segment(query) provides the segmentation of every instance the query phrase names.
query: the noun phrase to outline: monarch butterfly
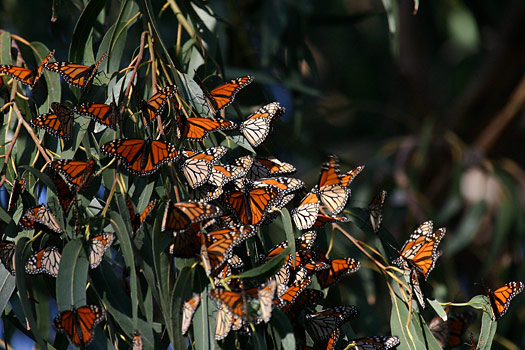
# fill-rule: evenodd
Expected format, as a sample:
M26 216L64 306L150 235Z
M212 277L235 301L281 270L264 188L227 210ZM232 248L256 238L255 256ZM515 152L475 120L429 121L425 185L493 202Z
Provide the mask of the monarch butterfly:
M336 329L340 328L340 326L349 320L359 316L359 312L355 306L337 306L339 307L327 308L317 313L313 314L306 314L306 325L309 332L315 340L323 340L329 338Z
M246 239L255 235L255 228L252 226L239 226L235 227L222 229L210 232L208 236L213 239L209 242L204 242L201 247L201 258L207 274L208 276L219 268L225 262L231 259L233 247L239 244Z
M214 205L196 202L185 202L175 203L169 200L166 206L161 227L161 231L169 230L178 232L188 229L192 223L199 222L222 215L221 209Z
M522 292L524 286L522 282L513 282L515 281L507 283L498 289L491 291L493 290L488 289L487 292L493 314L492 319L494 322L500 319L508 310L511 301L513 297Z
M252 165L248 173L247 177L253 180L275 176L291 174L295 173L296 169L293 165L281 161L276 158L272 157L268 158L261 158L255 157Z
M177 91L177 85L169 85L164 88L156 93L147 101L141 99L141 108L142 112L147 124L149 124L159 116L160 116L165 107L166 103L172 98L174 97Z
M419 276L422 276L426 280L429 274L433 269L440 254L437 248L446 231L444 227L433 232L433 225L432 221L426 221L417 228L404 245L400 253L400 257L391 262L403 270L410 270L411 274L411 281L417 298L421 306L425 309L425 304L421 290L419 286Z
M0 242L0 260L4 266L10 273L10 274L14 276L15 274L15 243L13 242L3 240L1 241Z
M201 248L202 242L201 236L205 229L213 223L216 219L212 219L205 221L192 223L187 229L180 231L174 233L174 237L172 245L170 247L170 254L172 254L176 257L189 258L193 257L199 254ZM206 242L210 242L214 239L206 234L204 238Z
M143 350L143 340L141 335L136 329L133 333L132 348L132 350Z
M218 146L206 149L202 151L192 150L185 150L181 151L181 160L178 164L192 189L193 189L202 185L210 178L212 167L228 150L225 146Z
M315 231L307 231L295 240L296 249L299 250L307 249L308 250L312 249L315 240L317 236L317 232Z
M233 122L222 119L195 117L187 117L179 108L178 103L174 99L176 106L175 108L178 127L177 130L177 136L178 140L185 139L192 141L201 141L205 139L210 132L221 130L230 130L235 128L238 126Z
M141 214L136 214L135 211L134 206L131 199L127 193L125 198L129 211L131 220L132 234L135 235L142 225L148 215L155 206L157 201L156 199L149 203Z
M219 268L225 261L231 257L233 248L236 243L236 238L233 236L228 236L213 242L208 246L206 244L202 244L200 254L206 274L209 276Z
M32 88L35 86L41 75L44 67L54 54L54 50L47 55L41 63L39 67L35 69L30 69L9 65L0 65L0 75L8 75L12 77L16 80L22 83L27 85Z
M273 102L260 108L254 113L249 116L245 121L240 124L240 131L249 143L254 147L259 146L266 138L270 132L274 121L284 114L285 110L278 102Z
M43 114L30 121L30 124L34 127L43 129L53 136L67 140L71 139L73 132L73 127L74 117L73 110L57 102L53 102L51 105L50 113Z
M336 283L343 277L349 274L357 271L360 267L360 262L352 258L340 259L334 259L330 260L325 257L326 261L330 267L326 269L316 272L316 275L321 288L326 288Z
M286 286L286 284L281 283L278 285L277 294L278 298L276 303L278 307L282 308L288 304L293 304L302 292L311 284L312 280L311 276L307 276L301 280L297 280L289 286Z
M343 175L339 175L339 162L337 156L333 155L330 155L328 161L323 165L318 184L319 197L321 202L326 206L328 210L334 214L337 214L343 210L349 197L351 192L348 187L356 176L364 169L364 166L359 166Z
M272 279L262 286L258 287L258 297L260 308L261 313L261 317L264 323L268 323L270 320L274 304L273 303L274 296L277 288L277 284L276 280Z
M383 217L382 213L384 202L386 198L387 192L384 190L382 190L374 197L368 206L368 210L371 226L375 233L377 233L380 227Z
M286 195L299 189L304 186L303 182L297 179L282 177L253 181L247 179L241 180L235 180L236 188L224 194L224 202L229 209L234 212L243 224L250 224L254 225L262 223L272 206L279 202Z
M367 350L387 350L395 347L400 344L399 338L395 336L373 336L369 337L354 339L344 343L344 349Z
M210 91L207 90L199 80L199 82L209 106L212 114L216 114L216 113L230 105L233 101L237 93L243 88L249 84L254 80L253 76L245 76L238 78L234 79L229 82L219 86Z
M215 337L216 340L221 340L227 337L232 327L233 319L233 314L229 310L225 304L221 302L218 302L216 322Z
M219 303L222 303L228 310L230 312L244 320L246 320L248 316L247 306L246 301L246 297L244 293L240 293L233 291L228 291L222 288L216 288L210 290L209 294L212 299Z
M58 273L61 256L56 246L47 246L32 254L29 258L25 266L25 272L28 274L34 274L47 273L53 277L57 277Z
M25 191L26 186L26 182L25 178L16 178L13 182L13 187L12 187L9 199L7 212L8 211L9 212L13 210L14 209L20 195L21 194Z
M200 293L193 293L193 297L184 302L182 313L182 335L186 336L192 322L193 316L196 310L200 303L201 297Z
M475 314L472 312L465 312L455 315L449 315L446 322L440 317L435 317L428 325L429 329L440 346L444 347L456 347L463 344L463 335L468 327L475 319ZM448 308L446 310L448 314Z
M345 217L338 216L334 216L326 215L322 213L319 213L312 227L315 228L319 228L324 226L327 224L335 222L349 222L349 219Z
M66 334L71 343L83 348L93 342L96 325L105 319L105 314L103 310L96 305L86 305L78 308L71 306L71 310L63 311L58 314L53 321L53 325L57 332Z
M88 90L91 86L98 67L108 54L104 53L101 57L98 62L90 66L79 64L64 62L45 63L44 68L53 72L57 73L64 78L65 82L69 84L80 88L84 90Z
M319 213L319 199L316 188L315 188L305 196L302 200L298 207L293 209L291 213L293 220L296 226L299 230L305 230L311 228L314 224L316 220Z
M94 172L96 165L94 159L89 159L87 162L74 160L56 160L49 163L49 166L64 176L65 180L76 190L87 185L91 178Z
M62 234L63 232L58 223L56 219L48 207L42 204L38 206L28 209L19 221L19 225L26 229L41 229L41 228L49 230L57 234Z
M92 237L89 241L89 258L90 268L94 269L99 266L101 262L105 252L112 244L115 238L115 234L108 232L104 232L100 234Z
M305 289L297 295L293 304L288 303L283 306L281 310L292 320L296 319L301 310L305 309L308 305L314 304L321 300L324 296L323 292L319 290L313 289Z
M65 214L67 215L72 206L74 202L75 197L75 193L71 191L69 185L65 181L59 174L59 173L49 166L47 169L46 167L46 172L54 184L55 186L55 190L58 199L62 207Z
M327 345L325 350L333 350L335 347L339 338L340 333L340 329L338 328L336 328L332 333L328 339Z
M118 122L120 114L117 106L115 102L111 102L109 105L105 104L99 103L86 102L81 104L74 107L74 112L80 115L87 116L91 118L94 121L115 130Z
M102 146L101 151L105 154L111 157L115 157L122 160L125 167L133 174L141 176L146 176L152 174L157 171L162 164L173 161L177 158L178 152L175 145L165 142L155 140L131 139L117 139L107 143Z
M223 187L227 183L231 181L239 178L245 175L247 170L242 167L239 167L235 165L230 165L212 165L210 176L208 182L213 185L219 187Z

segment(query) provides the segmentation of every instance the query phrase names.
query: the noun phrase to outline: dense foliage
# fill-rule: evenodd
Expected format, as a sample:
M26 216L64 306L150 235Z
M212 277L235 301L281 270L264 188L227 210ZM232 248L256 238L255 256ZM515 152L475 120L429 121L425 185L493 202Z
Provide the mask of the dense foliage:
M453 77L431 69L435 86L451 78L452 84L425 88L423 63L450 68L406 53L417 49L407 27L432 15L449 17L450 47L459 61L480 60L473 13L487 8L422 4L421 12L412 16L412 2L355 5L342 1L319 8L311 1L230 2L169 1L164 4L140 0L116 2L93 0L54 3L29 19L26 2L5 3L2 16L17 12L0 33L0 97L4 119L0 151L4 159L0 214L2 232L0 305L3 312L4 338L9 345L20 332L41 348L66 349L71 342L95 348L126 348L141 341L146 349L223 348L294 349L298 346L356 348L353 339L387 334L399 338L398 349L440 349L442 342L465 348L471 331L475 349L491 349L497 341L510 350L525 344L522 332L523 302L519 296L509 306L500 287L523 276L522 168L518 165L523 158L497 141L502 131L493 125L510 122L524 102L521 85L492 77L505 92L498 93L502 111L475 136L467 121L482 99L485 82L455 107L455 117L436 122L454 95L465 88L476 71L459 63ZM408 238L429 238L422 249L411 250ZM263 158L277 157L275 174L265 170ZM449 323L460 323L458 335L437 317L449 313ZM83 327L76 318L95 331L76 335L68 330ZM383 203L377 191L388 189L382 222ZM510 11L525 12L520 5L504 3ZM322 214L329 215L327 226L317 222ZM522 284L509 285L511 292L520 293ZM15 200L16 185L26 188ZM339 267L345 272L330 280ZM435 60L455 58L444 53ZM520 65L508 69L523 73Z

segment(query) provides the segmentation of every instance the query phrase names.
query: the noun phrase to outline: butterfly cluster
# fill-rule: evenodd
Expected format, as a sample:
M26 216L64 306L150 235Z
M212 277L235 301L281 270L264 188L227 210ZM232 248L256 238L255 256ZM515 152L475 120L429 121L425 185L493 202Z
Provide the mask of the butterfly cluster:
M361 165L342 173L338 157L331 154L321 168L318 181L306 190L305 182L293 176L296 167L271 155L256 157L254 149L262 145L286 109L277 102L270 102L237 121L228 120L225 109L232 104L236 95L255 80L252 76L236 78L210 90L199 80L200 100L205 107L203 112L182 92L188 89L168 82L157 87L135 106L114 101L109 104L82 99L92 87L99 67L107 56L106 52L91 66L66 62L51 62L54 52L50 52L36 69L7 65L0 65L0 75L6 75L34 89L44 70L57 73L68 84L83 91L77 104L51 102L49 113L40 114L30 121L31 126L59 139L64 151L75 136L75 115L88 117L107 130L104 137L90 131L88 144L94 140L97 152L88 152L80 147L67 159L57 157L43 165L40 180L56 195L57 206L31 203L24 196L29 176L13 179L7 211L13 215L22 197L22 214L17 223L21 230L34 232L33 250L23 266L16 266L16 243L7 239L0 241L0 262L13 275L22 271L29 275L58 276L61 270L61 252L67 240L78 239L83 243L90 270L98 269L114 243L117 251L120 245L111 229L91 232L91 223L101 219L79 204L96 177L102 177L112 171L114 186L98 200L109 208L115 191L119 191L124 205L117 205L123 218L129 218L129 233L135 253L147 260L150 255L141 255L139 241L150 238L153 229L145 224L149 216L158 219L157 229L166 240L164 254L206 275L206 286L193 286L191 293L182 296L181 333L189 338L199 336L192 333L192 321L204 298L214 304L215 339L223 344L233 337L242 337L271 322L274 310L285 315L294 324L305 325L297 328L300 349L332 349L336 348L372 350L390 349L400 345L400 338L390 335L373 335L351 339L344 331L344 326L359 318L359 309L353 305L326 306L328 290L360 269L362 264L353 257L332 257L315 242L328 224L343 225L350 221L348 213L344 211L351 196L351 185L365 167ZM421 285L427 279L441 253L438 246L446 231L443 227L434 232L432 221L426 221L417 228L399 251L391 264L409 276L410 289L421 309L427 306ZM64 333L74 345L84 348L93 341L96 326L110 316L101 305L87 304L62 310L52 322L58 333ZM430 324L430 330L442 347L461 345L464 331L474 319L473 313L450 315L448 322L436 317ZM507 312L511 299L523 290L522 282L511 282L493 291L487 290L493 321L498 320ZM387 191L380 191L367 206L368 220L365 224L370 232L380 233ZM295 224L296 236L269 247L265 232L281 226L271 224L282 214L282 223ZM143 348L143 339L139 332L125 331L135 350ZM143 197L137 183L152 185L157 190ZM266 266L272 266L255 279L249 272ZM142 210L138 210L133 198L141 202ZM282 213L291 209L291 219Z

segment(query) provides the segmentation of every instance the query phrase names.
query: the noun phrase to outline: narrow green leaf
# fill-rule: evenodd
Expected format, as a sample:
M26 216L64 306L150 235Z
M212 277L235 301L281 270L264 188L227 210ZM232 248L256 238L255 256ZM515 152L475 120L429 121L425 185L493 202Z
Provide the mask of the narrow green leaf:
M0 312L4 311L11 297L16 286L16 278L9 273L2 263L2 267L0 267Z
M296 350L296 343L294 334L293 327L289 318L279 309L273 309L270 323L274 330L279 336L281 344L283 350Z
M97 18L107 2L103 0L90 0L82 12L75 26L69 52L69 60L72 62L79 63L83 61L84 57L84 52L92 30L94 25L98 22Z
M137 279L134 254L130 237L131 228L130 225L132 219L126 220L127 224L124 224L122 213L129 218L129 211L124 196L120 195L116 195L117 205L119 209L119 213L113 211L111 214L112 221L115 233L120 243L121 250L127 267L128 267L130 274L130 287L133 319L137 321L138 315L138 304L139 302L137 288Z
M476 349L483 350L491 350L493 341L497 328L497 322L493 322L491 318L491 313L484 312L482 316L482 321L478 345Z
M447 315L446 311L444 309L437 300L433 299L427 299L428 303L436 312L437 316L438 316L443 319L446 319Z
M287 247L280 253L265 264L252 269L246 271L240 274L239 278L244 279L248 279L255 278L262 279L270 276L276 273L283 265L287 257L290 253L291 248Z
M295 240L291 218L289 211L285 208L284 207L281 211L281 216L283 223L283 228L285 232L287 243L288 241L288 245L290 248L290 253L293 258L293 266L295 266L296 253L295 244Z
M72 306L81 306L86 304L86 293L87 275L89 264L81 239L74 239L67 244L63 249L56 286L57 304L59 311L70 310Z
M171 298L171 316L173 328L174 339L173 348L178 348L183 349L186 345L186 338L182 336L181 329L182 322L181 317L181 312L184 301L183 297L189 295L191 290L192 284L191 285L192 272L190 267L186 266L180 272L177 277L174 289L173 287Z
M3 64L12 64L11 59L11 37L9 32L7 31L2 31L0 34L0 63Z
M207 287L201 295L201 302L199 307L194 314L193 325L193 332L195 343L195 350L209 350L215 348L214 331L215 333L215 317L211 317L212 315L216 315L216 307L215 303L209 300Z
M29 241L29 239L25 237L21 237L16 243L15 250L15 264L20 272L16 274L16 283L18 291L18 295L24 314L22 319L26 319L29 324L30 328L35 340L42 349L46 349L46 343L39 332L31 304L29 300L28 295L26 275L24 269L25 264L30 254L31 254L30 249L25 248Z

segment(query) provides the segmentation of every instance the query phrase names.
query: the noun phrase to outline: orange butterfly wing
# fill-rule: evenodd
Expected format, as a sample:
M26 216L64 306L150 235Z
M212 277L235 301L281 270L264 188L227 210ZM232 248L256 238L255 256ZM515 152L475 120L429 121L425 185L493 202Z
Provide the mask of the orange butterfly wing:
M245 76L238 78L234 79L229 82L219 86L212 90L208 92L204 89L206 95L211 105L214 114L226 107L230 105L238 92L253 81L253 76Z
M53 182L55 186L57 197L63 209L66 216L72 206L75 197L75 193L70 190L69 186L64 179L60 176L58 172L50 167L46 169L46 171L50 178Z
M205 118L198 117L194 118L185 118L177 117L184 120L179 123L178 136L177 134L178 139L186 139L192 141L199 141L203 140L207 137L210 132L221 130L227 130L234 129L237 125L233 122L226 120L221 119Z
M21 82L33 88L35 86L41 75L44 67L54 54L54 50L47 55L41 63L39 67L35 69L29 69L21 67L14 66L8 65L0 65L0 75L8 75Z
M511 301L513 297L522 292L524 285L522 282L510 282L492 292L490 289L488 294L491 306L493 313L492 320L495 321L499 320L508 310Z
M312 189L303 199L297 208L294 208L291 212L292 217L294 222L296 226L299 230L304 230L308 229L312 227L316 221L317 217L319 213L319 199L316 191Z
M147 176L157 171L162 164L173 161L177 158L178 152L175 145L166 142L137 139L117 139L104 144L101 149L104 154L121 159L126 168L132 173L141 176Z
M119 117L119 113L117 105L113 101L109 105L98 103L87 102L79 105L74 108L74 110L77 114L85 116L89 116L94 121L107 126L112 129L116 131L116 127Z
M174 85L169 85L164 88L153 95L148 101L142 100L141 105L142 112L148 124L155 120L157 116L160 116L165 107L166 103L175 95L177 91L177 87Z
M344 259L334 259L328 262L331 264L329 269L322 270L317 272L317 277L321 288L326 288L336 283L343 277L349 274L357 271L360 267L360 262L354 259L350 258Z
M228 311L239 317L243 319L247 319L246 306L242 294L235 292L231 291L227 291L221 288L217 288L210 290L210 297L216 301L221 303L227 307Z
M78 346L83 347L90 344L93 340L96 325L106 318L104 312L97 305L87 305L75 309L73 306L72 310L64 311L58 314L53 321L53 324L58 333L66 333L67 336L72 343Z
M433 225L432 221L427 221L420 225L409 238L403 247L401 252L401 256L392 263L402 268L408 269L413 267L406 264L409 264L415 266L418 272L424 276L426 280L430 272L434 267L437 259L440 255L437 248L446 231L446 228L441 228L433 232Z
M88 89L91 87L93 79L96 73L98 67L108 54L104 53L101 57L98 62L90 66L79 64L64 62L60 62L48 63L44 65L44 68L57 73L64 78L65 82L71 85L78 87L82 89Z
M29 122L33 127L42 128L52 135L67 140L71 139L73 132L73 126L74 118L73 111L65 106L57 102L53 102L51 106L51 113L42 114Z
M16 204L21 193L25 192L26 182L25 178L18 178L13 181L13 185L9 199L7 212L8 211L9 212L13 210Z
M77 190L82 187L86 186L94 172L95 168L95 161L91 159L86 162L82 161L70 160L58 160L50 162L50 167L62 174L69 183L72 186Z
M222 211L217 206L205 203L191 202L184 202L176 203L169 201L166 206L161 227L161 231L171 230L172 231L180 231L188 229L192 223L200 222L209 219L222 215Z

